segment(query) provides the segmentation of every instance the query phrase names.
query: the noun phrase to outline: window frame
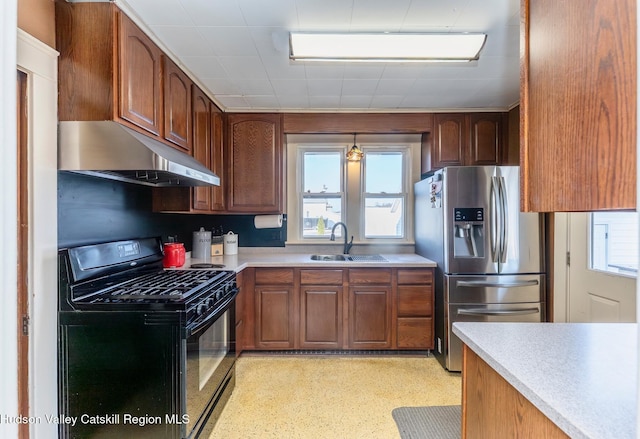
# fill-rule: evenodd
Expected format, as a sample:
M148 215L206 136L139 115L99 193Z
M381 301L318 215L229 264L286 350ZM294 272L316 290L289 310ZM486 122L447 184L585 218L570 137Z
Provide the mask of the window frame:
M403 237L366 238L364 229L365 219L364 215L365 187L363 162L352 162L343 157L343 179L342 220L347 226L349 240L353 234L354 244L367 245L374 244L391 246L406 245L414 245L413 226L413 184L420 179L420 165L421 143L420 134L378 134L358 135L356 143L363 151L380 152L403 152L404 177L403 182L405 192L404 207ZM353 144L353 134L286 134L287 160L287 200L288 209L286 245L342 245L343 237L339 238L334 242L329 241L328 237L304 237L303 223L304 159L304 152L339 150L344 157Z
M594 212L589 212L588 223L588 237L587 248L588 252L587 269L597 272L609 275L631 278L637 279L639 267L634 270L632 269L624 269L620 266L618 271L605 268L596 268L594 261L596 257L594 253L595 239L595 216L599 214L609 215L607 214L623 213L634 214L638 217L640 213L636 211L622 211L618 212L602 211L596 211ZM610 247L608 242L604 249L608 259ZM635 253L638 254L638 239L629 241L636 244ZM612 233L614 231L607 229L607 235ZM640 217L636 219L640 222ZM635 228L637 231L637 223ZM636 261L640 264L640 261Z

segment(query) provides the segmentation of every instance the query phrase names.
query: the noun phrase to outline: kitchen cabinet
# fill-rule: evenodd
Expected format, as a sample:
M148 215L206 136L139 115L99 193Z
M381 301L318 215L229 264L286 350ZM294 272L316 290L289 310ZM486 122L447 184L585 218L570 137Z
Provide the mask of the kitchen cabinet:
M348 349L386 349L391 348L391 269L368 269L349 269L349 309L348 314L349 328Z
M59 121L96 121L113 120L191 155L191 80L152 41L141 29L111 2L55 2L56 18L56 47L60 54L58 65L59 93L58 97Z
M503 163L503 148L505 132L504 126L505 115L501 113L455 113L445 114L434 114L434 124L433 135L423 137L422 150L423 158L422 173L424 173L449 166L497 165Z
M174 187L152 188L152 210L157 212L194 213L204 214L209 213L224 213L224 180L222 135L223 131L222 114L221 110L194 84L192 88L192 120L193 154L196 159L215 173L221 178L221 186L181 187Z
M118 16L119 30L119 76L120 80L119 93L119 116L124 119L156 135L161 133L162 116L161 63L162 52L130 19L120 12Z
M192 107L191 103L192 83L190 79L172 60L163 55L164 102L164 118L165 122L164 131L164 138L176 145L187 153L191 154L192 146L191 126L192 122Z
M235 213L282 213L284 209L283 137L282 124L282 114L229 114L227 118L227 211Z
M522 35L520 124L521 164L521 206L524 211L540 212L632 209L636 207L637 70L636 63L637 42L636 1L626 0L607 2L592 0L577 3L548 0L522 0L521 5L521 31Z
M243 281L244 288L254 290L254 303L244 303L243 319L245 335L243 349L267 350L278 349L377 349L422 350L433 349L433 268L406 268L368 267L346 268L333 266L321 268L295 267L259 267L246 269Z
M343 327L342 323L343 297L343 269L300 269L300 311L299 346L303 349L341 349L343 345Z
M295 341L295 329L296 325L293 280L293 268L256 268L255 273L256 349L293 349Z
M398 269L397 276L397 316L396 323L397 349L434 349L433 296L433 271L422 269Z

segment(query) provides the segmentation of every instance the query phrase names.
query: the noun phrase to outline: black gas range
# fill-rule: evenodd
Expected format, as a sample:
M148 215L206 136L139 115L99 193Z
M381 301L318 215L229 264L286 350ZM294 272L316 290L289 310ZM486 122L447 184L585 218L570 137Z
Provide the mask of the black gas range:
M95 244L60 250L59 255L59 401L61 413L76 419L75 423L61 424L60 437L135 437L184 438L207 437L235 384L235 298L238 292L233 270L162 270L162 246L158 237Z

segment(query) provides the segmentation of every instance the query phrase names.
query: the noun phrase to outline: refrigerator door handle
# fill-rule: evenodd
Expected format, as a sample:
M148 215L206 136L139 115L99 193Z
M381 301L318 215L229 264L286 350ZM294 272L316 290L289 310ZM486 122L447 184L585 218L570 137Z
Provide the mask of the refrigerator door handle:
M504 177L500 176L499 179L499 195L501 207L501 221L500 244L499 248L500 260L501 263L506 263L507 255L507 243L509 238L508 231L508 209L506 189L506 183Z
M491 254L492 262L499 262L498 235L500 227L499 222L499 215L498 211L499 205L499 181L498 177L492 177L492 180L490 190L490 230Z
M489 315L490 316L501 316L518 315L522 315L535 314L540 312L540 309L536 307L537 308L530 308L511 310L491 310L484 308L474 308L458 309L458 315L483 316Z
M463 287L488 287L511 288L524 287L535 286L539 285L539 280L533 280L506 282L477 281L456 281L456 286Z

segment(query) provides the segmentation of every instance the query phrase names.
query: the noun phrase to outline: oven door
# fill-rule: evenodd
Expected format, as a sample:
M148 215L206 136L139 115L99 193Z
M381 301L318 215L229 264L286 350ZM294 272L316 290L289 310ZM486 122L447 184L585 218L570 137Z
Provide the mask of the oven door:
M235 295L221 309L200 322L196 322L193 328L188 328L184 347L186 351L185 384L185 391L183 403L188 417L186 438L207 437L206 432L211 429L230 394L235 382L234 370L235 360Z

